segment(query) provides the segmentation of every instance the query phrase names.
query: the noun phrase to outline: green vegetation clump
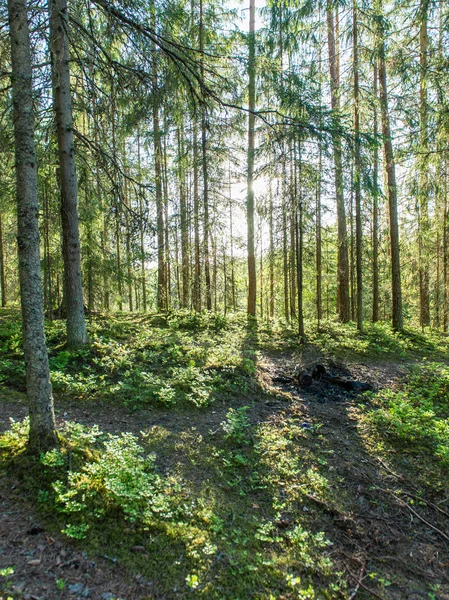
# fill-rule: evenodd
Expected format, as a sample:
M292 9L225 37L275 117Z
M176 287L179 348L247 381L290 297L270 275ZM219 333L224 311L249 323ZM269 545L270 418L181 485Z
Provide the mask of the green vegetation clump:
M230 400L235 395L248 392L256 370L254 349L243 346L245 335L245 319L241 316L230 318L210 313L199 315L182 312L166 316L120 315L95 318L88 325L90 344L80 349L69 351L64 347L65 325L61 320L46 324L52 384L56 396L81 400L108 401L133 407L153 406L158 407L205 407L220 398ZM21 329L11 315L0 322L0 383L21 391L25 391L25 374L21 344Z
M381 431L383 436L393 442L406 447L409 453L430 455L445 468L449 468L449 367L441 363L429 363L414 368L407 383L400 389L394 390L386 388L371 397L373 407L369 409L367 415L370 421Z
M325 476L318 473L304 454L302 460L294 459L312 434L291 423L292 431L275 424L254 425L249 417L251 406L236 410L229 409L217 430L199 436L195 427L176 435L157 427L151 428L139 438L129 433L118 435L103 434L96 426L90 428L68 422L61 430L62 447L43 454L33 469L26 469L26 489L37 498L43 515L49 514L49 527L55 527L54 512L59 512L58 524L60 531L93 555L99 554L119 562L128 572L138 572L156 582L164 594L195 592L196 597L218 600L251 597L260 600L285 596L295 598L339 598L345 584L328 555L333 544L304 511L284 521L283 515L290 515L301 498L301 488L322 496L326 489ZM27 433L27 420L0 436L2 454L17 457L24 450ZM169 469L162 466L164 453L174 458ZM282 447L285 452L281 461L278 453Z

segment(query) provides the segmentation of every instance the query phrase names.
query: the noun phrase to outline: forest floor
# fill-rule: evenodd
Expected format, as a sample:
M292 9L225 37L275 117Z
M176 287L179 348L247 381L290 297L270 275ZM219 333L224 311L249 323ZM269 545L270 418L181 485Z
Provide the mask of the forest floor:
M87 598L92 600L186 598L226 599L362 598L449 600L449 381L447 339L411 333L401 337L380 326L360 337L352 328L342 332L330 324L300 349L292 331L230 323L176 321L175 326L145 319L146 331L142 340L142 321L119 316L113 325L91 324L92 347L87 354L74 356L61 347L59 324L48 331L54 380L57 424L65 437L62 451L43 457L37 466L24 456L26 401L21 385L15 314L5 314L0 397L0 455L3 467L0 473L0 598L27 599ZM280 375L293 373L296 363L308 364L321 361L338 373L372 385L374 392L359 395L322 381L305 388L277 381ZM149 360L159 379L143 382L134 374ZM111 359L108 378L102 370L106 355ZM139 394L139 402L125 401Z

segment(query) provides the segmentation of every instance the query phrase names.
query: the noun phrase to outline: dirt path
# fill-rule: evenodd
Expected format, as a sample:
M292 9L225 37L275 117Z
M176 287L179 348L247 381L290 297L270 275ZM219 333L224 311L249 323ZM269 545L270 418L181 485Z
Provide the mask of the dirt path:
M287 357L266 358L260 364L261 380L280 395L271 402L254 403L250 416L252 421L300 419L305 423L320 427L320 444L328 450L328 479L340 501L330 504L310 496L306 509L316 517L320 527L333 542L332 558L336 566L344 572L348 579L351 599L378 598L397 600L449 600L449 503L443 503L405 477L407 461L405 457L403 473L375 456L367 447L359 419L357 397L324 384L300 391L287 385L274 384L271 378L282 370L289 370L292 365ZM0 513L2 519L0 537L0 570L13 565L14 573L2 579L10 597L28 600L51 600L61 598L84 598L92 600L162 598L143 577L137 575L132 578L121 570L120 566L104 556L89 558L60 536L51 536L42 529L32 507L21 504L17 489L7 489L5 480L0 479ZM109 432L131 431L137 434L144 428L160 423L175 433L196 426L197 431L209 431L220 425L228 406L216 406L193 417L186 415L166 415L158 411L141 411L131 414L125 410L69 403L57 408L58 423L68 419L91 425L97 423L101 430ZM405 373L403 365L382 364L374 365L361 364L350 366L355 376L376 386L394 386ZM1 404L0 426L7 429L9 416L17 420L26 416L26 405L18 395ZM425 500L409 506L407 493Z
M334 505L316 504L316 513L322 521L320 525L334 542L334 559L346 573L354 591L351 598L381 598L395 600L449 600L449 493L443 498L433 498L432 490L424 488L410 479L409 471L413 472L413 461L405 456L400 465L396 464L394 469L367 447L359 417L358 403L363 400L354 395L324 384L307 389L298 389L287 385L282 387L291 395L293 401L286 414L297 412L308 423L319 425L325 447L330 450L329 471L336 475L333 479L336 493L342 499L336 511ZM403 380L408 368L402 364L380 363L375 365L359 364L350 366L351 375L356 379L368 382L375 387L395 387ZM283 359L266 359L265 372L269 378L283 370L292 370L293 364ZM409 499L415 499L414 505L409 504Z

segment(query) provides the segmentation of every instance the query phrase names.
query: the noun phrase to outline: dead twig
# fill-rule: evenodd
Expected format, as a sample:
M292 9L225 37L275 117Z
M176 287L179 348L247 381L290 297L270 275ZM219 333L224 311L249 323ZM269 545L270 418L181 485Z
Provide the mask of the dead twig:
M370 588L363 583L358 577L349 571L349 574L354 581L358 586L362 588L374 597L380 600L385 600L385 598L375 592ZM358 592L358 587L357 590ZM352 598L354 597L353 595Z
M363 576L366 569L366 563L363 563L354 589L350 596L349 595L348 600L353 600L357 594L362 582Z
M427 505L435 510L448 518L449 518L449 513L445 511L433 503L421 497L406 491L401 491L401 493L419 501L423 502Z

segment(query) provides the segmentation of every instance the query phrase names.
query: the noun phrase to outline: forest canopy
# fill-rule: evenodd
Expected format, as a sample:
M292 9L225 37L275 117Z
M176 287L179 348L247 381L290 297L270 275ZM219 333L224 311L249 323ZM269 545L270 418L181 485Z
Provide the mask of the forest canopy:
M271 2L258 8L253 32L248 31L248 7L224 2L121 2L98 1L61 3L69 63L76 179L68 182L78 207L80 258L84 304L88 310L149 310L181 308L225 311L247 309L253 314L297 320L330 318L337 313L341 320L392 319L400 330L404 323L447 329L447 254L448 10L445 2L395 3ZM55 105L58 87L55 83L57 52L51 42L47 3L31 2L28 9L32 59L33 110L35 114L40 234L45 311L52 318L65 304L60 210L62 187ZM1 224L0 249L2 305L18 302L19 289L15 239L14 145L7 13L1 10Z

